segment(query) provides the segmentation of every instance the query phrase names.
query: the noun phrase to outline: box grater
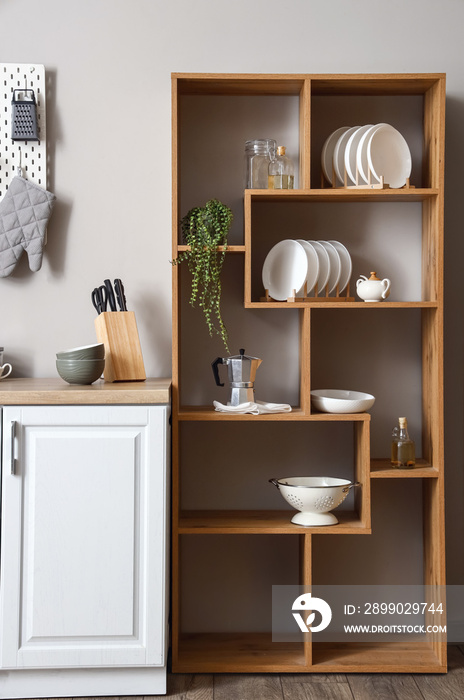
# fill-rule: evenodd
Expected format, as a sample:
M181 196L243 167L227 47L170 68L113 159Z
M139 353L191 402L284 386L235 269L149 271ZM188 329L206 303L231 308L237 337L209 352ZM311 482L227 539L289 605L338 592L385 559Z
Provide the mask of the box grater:
M11 136L12 140L32 140L39 141L36 104L35 95L32 89L17 89L13 90L12 108L12 129ZM23 99L16 98L16 93L23 93L24 97ZM26 98L27 93L31 93L33 98Z

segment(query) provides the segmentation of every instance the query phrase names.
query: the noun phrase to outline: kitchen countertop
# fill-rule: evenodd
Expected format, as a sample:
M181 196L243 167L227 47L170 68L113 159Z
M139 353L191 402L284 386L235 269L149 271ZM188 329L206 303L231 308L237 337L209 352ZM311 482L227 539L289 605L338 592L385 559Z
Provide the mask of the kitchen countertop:
M111 383L99 380L90 385L67 384L63 379L57 378L9 378L0 381L0 405L61 405L132 404L165 404L170 402L171 378L149 378L144 381L118 382Z

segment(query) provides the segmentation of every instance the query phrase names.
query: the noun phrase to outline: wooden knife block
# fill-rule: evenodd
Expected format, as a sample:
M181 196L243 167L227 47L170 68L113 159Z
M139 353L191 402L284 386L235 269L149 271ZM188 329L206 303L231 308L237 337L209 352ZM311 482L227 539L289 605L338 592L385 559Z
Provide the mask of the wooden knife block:
M130 311L102 312L95 320L95 328L98 341L105 344L105 358L104 379L109 382L124 381L141 381L146 379L144 364L134 312Z

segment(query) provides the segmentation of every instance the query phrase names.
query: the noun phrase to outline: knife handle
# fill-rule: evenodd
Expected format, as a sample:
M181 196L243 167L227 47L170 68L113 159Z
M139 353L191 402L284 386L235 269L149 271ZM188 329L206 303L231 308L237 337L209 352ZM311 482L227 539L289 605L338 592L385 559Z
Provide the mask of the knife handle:
M107 292L107 301L111 311L116 311L116 303L112 285L110 280L105 278L104 282Z
M119 306L121 311L127 311L126 298L124 292L124 287L122 281L119 279L114 279L114 286Z

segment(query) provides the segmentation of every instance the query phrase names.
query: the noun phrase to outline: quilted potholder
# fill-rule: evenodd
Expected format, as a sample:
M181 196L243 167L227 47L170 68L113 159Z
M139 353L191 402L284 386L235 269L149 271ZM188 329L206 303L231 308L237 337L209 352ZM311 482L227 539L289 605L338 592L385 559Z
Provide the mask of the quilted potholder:
M56 199L55 195L20 176L15 176L12 180L4 197L0 204L0 277L7 277L12 273L24 250L26 250L31 271L38 271L41 267L46 227Z

